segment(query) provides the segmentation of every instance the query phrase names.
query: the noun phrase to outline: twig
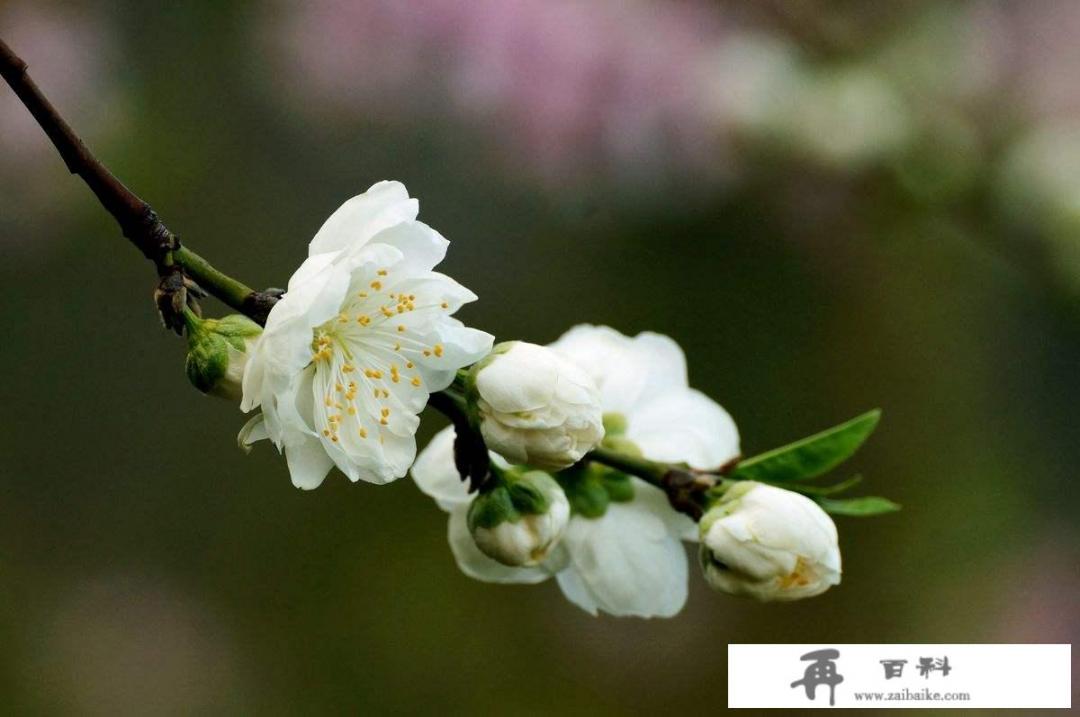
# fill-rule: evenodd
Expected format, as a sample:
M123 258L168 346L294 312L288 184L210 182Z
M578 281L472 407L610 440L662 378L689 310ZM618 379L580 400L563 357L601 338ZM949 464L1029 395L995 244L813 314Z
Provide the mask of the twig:
M122 183L95 157L41 91L28 73L28 65L0 38L0 74L27 108L52 142L71 173L80 177L119 225L124 236L154 264L161 278L156 299L166 324L175 329L183 324L178 317L169 317L170 305L181 307L190 301L185 290L192 288L184 276L189 276L222 302L262 324L281 293L273 290L258 292L217 270L196 254L180 246L178 238L165 225L150 206Z

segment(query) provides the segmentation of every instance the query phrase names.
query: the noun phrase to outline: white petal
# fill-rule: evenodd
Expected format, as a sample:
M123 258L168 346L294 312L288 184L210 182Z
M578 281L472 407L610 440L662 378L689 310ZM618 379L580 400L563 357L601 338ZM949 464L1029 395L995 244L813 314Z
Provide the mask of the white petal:
M468 576L478 580L494 583L508 583L533 584L541 582L551 577L551 573L542 566L524 568L506 566L483 554L476 545L467 527L467 505L455 508L450 514L448 525L448 539L453 554L461 571Z
M661 489L633 476L631 480L634 486L634 502L644 509L661 518L670 534L684 541L697 542L699 538L698 524L687 515L675 510L671 505L666 494Z
M255 415L247 421L239 433L237 439L239 447L246 452L250 452L252 444L258 441L267 439L268 435L263 415L264 414L260 413Z
M668 337L649 332L630 338L606 326L579 325L572 328L551 345L576 363L592 377L600 390L602 410L630 415L637 404L674 388L687 385L685 357L676 343Z
M412 467L411 473L420 490L435 500L441 509L448 512L457 506L468 505L472 499L454 464L453 445L455 434L453 427L447 427L435 435L428 444L420 453Z
M515 342L507 352L497 356L476 375L476 385L482 399L496 412L510 414L541 409L551 404L559 379L559 366L548 356L549 349L522 342Z
M254 396L248 393L256 388L254 378L261 375L259 371L288 376L299 371L311 360L312 329L338 314L343 300L348 290L350 277L343 268L332 262L319 268L315 275L289 289L270 311L264 331L253 347L249 363L255 365L252 369L252 379L245 382L244 407L253 404Z
M636 500L629 503L612 503L602 519L572 518L563 540L572 560L568 570L577 573L560 579L560 585L569 590L567 597L587 610L594 604L595 608L616 616L669 617L680 611L687 597L687 561L684 549L678 539L670 534L663 520Z
M318 231L309 246L309 255L340 250L346 247L358 246L367 242L378 232L401 222L414 220L418 214L418 201L410 198L404 185L395 181L383 181L375 184L365 192L348 200L330 216Z
M308 490L316 488L322 483L334 463L323 448L319 440L313 436L301 436L295 433L286 445L285 452L288 466L293 484L299 488Z
M717 468L739 455L739 435L734 421L722 407L697 390L685 388L673 388L634 408L628 419L627 437L641 449L644 455L653 460L671 462L684 462L694 468L705 469Z
M398 249L403 254L403 259L397 270L413 274L430 271L444 259L449 242L435 230L422 222L401 223L383 230L372 238L371 243L384 244Z

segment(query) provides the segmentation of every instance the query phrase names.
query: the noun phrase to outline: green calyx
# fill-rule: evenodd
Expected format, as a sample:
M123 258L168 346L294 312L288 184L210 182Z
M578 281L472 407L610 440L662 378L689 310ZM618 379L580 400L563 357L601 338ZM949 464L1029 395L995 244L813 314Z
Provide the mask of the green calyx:
M571 514L593 519L601 517L605 514L610 503L629 502L634 498L634 487L629 475L595 462L586 462L557 473L556 478L566 494L571 507Z
M470 530L482 529L492 529L505 522L517 522L529 515L542 515L548 512L555 491L561 490L560 485L549 475L541 471L529 471L522 474L515 469L499 473L495 487L477 496L470 505L467 517L467 523Z

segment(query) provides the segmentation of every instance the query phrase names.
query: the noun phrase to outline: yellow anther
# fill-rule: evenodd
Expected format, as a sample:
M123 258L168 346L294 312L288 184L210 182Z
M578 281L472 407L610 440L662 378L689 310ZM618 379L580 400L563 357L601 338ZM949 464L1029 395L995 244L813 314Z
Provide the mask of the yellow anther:
M406 368L409 369L413 368L414 366L413 362L409 361L406 364Z
M361 326L366 326L370 324L370 318L366 315L362 314L357 316L357 321Z
M330 396L326 396L324 400L324 402L327 407L331 407L334 403Z
M435 344L433 348L436 357L442 357L444 350L442 344Z
M411 379L411 384L416 387L420 387L421 385L421 380L419 376L416 376Z
M343 312L338 315L339 322L344 323L348 322L348 316Z
M355 370L355 367L350 364L347 363L342 365L342 371L346 373L349 373Z
M353 406L349 406L347 410L348 415L356 415L356 408Z
M393 350L396 351L400 351L401 347L401 344L399 343L395 343Z
M359 435L362 439L367 437L367 432L365 428L364 427L360 427L358 431Z
M327 429L323 429L322 433L325 437L329 437L330 435L330 431Z
M423 351L423 355L426 356L426 357L431 355L431 351L427 349L424 349Z
M387 306L383 306L379 308L383 316L388 318L393 316L393 312Z
M445 301L443 302L442 302L440 306L444 309L448 309L449 307L449 303Z
M406 329L405 325L398 325L397 330L398 332L402 333L406 331Z
M369 296L367 292L363 291L361 291L357 293L358 298L366 298Z
M385 269L381 269L377 271L377 275L382 276L386 276L389 272Z
M339 442L339 438L337 435L333 435L332 437L331 435L331 440L336 443Z
M380 424L386 426L384 425L388 425L388 421L387 418L384 417L380 419Z
M390 414L390 409L387 407L383 407L381 410L381 414L384 418Z
M343 392L344 388L342 384L341 383L337 383L336 382L335 387L338 392Z
M377 290L375 291L381 290L382 286L382 282L375 280L377 281L372 281L370 285L372 289Z

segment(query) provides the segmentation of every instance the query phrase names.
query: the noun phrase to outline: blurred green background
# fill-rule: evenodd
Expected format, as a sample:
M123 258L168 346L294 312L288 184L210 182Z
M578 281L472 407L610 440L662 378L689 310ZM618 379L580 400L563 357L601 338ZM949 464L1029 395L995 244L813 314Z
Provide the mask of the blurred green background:
M324 217L379 178L401 179L421 202L421 217L453 241L443 268L481 296L461 317L501 337L547 342L578 321L667 333L687 350L692 381L736 417L748 455L882 406L884 422L848 470L865 474L867 490L899 500L903 513L872 520L838 519L846 571L843 586L797 605L760 605L711 593L693 573L688 608L674 620L593 619L565 601L555 586L503 587L476 583L458 573L445 542L445 516L406 479L387 487L348 484L339 474L310 494L291 487L283 461L264 444L246 458L234 445L243 417L228 404L199 395L183 379L183 342L161 329L150 301L153 273L59 159L6 87L0 89L0 491L0 689L5 711L48 714L339 713L624 714L713 711L723 705L727 642L1074 642L1080 635L1076 484L1080 342L1080 4L1069 2L550 2L544 1L73 3L0 0L0 32L95 151L197 251L254 286L283 286ZM426 415L424 438L443 423Z

